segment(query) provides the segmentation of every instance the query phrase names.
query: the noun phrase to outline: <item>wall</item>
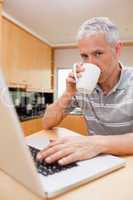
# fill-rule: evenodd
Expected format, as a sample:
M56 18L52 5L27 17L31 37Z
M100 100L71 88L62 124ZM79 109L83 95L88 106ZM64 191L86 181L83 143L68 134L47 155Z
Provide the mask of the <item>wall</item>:
M121 60L124 65L131 66L133 67L133 44L132 46L124 47L121 55Z
M54 62L55 68L71 68L72 64L76 62L79 62L81 60L80 57L79 50L76 48L71 48L69 49L55 49L54 54Z

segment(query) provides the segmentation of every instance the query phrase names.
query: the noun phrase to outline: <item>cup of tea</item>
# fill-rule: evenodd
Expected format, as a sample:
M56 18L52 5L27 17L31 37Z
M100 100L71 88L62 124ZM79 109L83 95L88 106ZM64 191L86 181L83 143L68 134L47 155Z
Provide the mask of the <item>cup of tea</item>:
M86 94L91 94L95 88L99 78L101 72L100 68L96 65L91 63L84 63L82 66L84 67L84 71L81 73L81 77L77 77L77 66L76 62L73 66L73 71L76 82L76 87L78 92Z

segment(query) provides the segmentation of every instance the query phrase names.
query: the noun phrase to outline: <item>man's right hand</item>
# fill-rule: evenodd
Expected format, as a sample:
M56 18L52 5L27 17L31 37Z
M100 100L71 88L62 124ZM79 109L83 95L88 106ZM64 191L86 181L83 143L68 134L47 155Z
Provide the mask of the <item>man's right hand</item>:
M76 82L73 71L69 73L67 78L66 81L66 91L73 96L75 95L76 91ZM76 69L77 74L77 78L81 77L82 75L82 71L83 73L84 69L82 65L83 64L77 64L77 71Z
M68 107L70 103L72 98L71 97L75 95L76 91L76 82L74 77L74 73L72 71L68 76L66 80L66 89L64 93L63 93L61 97L52 104L48 106L46 110L43 118L44 124L44 129L50 129L54 127L55 126L57 126L66 115L64 112L65 108L67 108ZM77 78L81 76L81 74L84 70L82 66L81 65L77 65ZM62 84L61 82L60 84Z

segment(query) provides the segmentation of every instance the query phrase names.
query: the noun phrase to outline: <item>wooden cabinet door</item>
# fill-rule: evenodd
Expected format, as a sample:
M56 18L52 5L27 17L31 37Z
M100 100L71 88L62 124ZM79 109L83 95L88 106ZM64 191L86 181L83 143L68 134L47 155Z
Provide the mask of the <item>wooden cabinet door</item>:
M21 56L22 56L21 53L20 48L21 50L21 34L17 34L19 33L19 28L7 20L3 18L2 19L2 63L4 70L6 79L9 85L10 84L21 84L26 81L25 75L26 75L25 71L24 70L21 66L22 61Z
M41 130L43 130L43 123L42 118L37 118L39 119L33 119L22 122L21 121L21 126L25 136L35 133Z
M23 30L22 29L11 22L4 18L2 20L2 37L3 35L2 42L2 63L7 81L9 85L15 84L19 86L24 85L28 87L28 88L32 88L36 90L39 89L50 90L51 88L51 56L52 48L38 39L33 36L29 33Z
M82 115L69 115L65 118L64 118L62 122L57 126L62 127L72 130L73 131L74 131L83 135L87 135L88 133L87 131L87 127L84 119Z
M28 84L33 88L40 88L46 90L50 90L51 88L51 48L48 46L38 42L34 41L33 49L33 60L29 70L29 75Z

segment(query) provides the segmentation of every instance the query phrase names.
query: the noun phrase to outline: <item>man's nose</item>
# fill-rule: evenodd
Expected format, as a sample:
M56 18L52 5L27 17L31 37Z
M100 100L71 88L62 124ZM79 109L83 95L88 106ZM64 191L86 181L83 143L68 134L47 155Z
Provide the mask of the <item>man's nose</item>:
M87 60L88 63L96 64L95 58L93 56L89 56Z

